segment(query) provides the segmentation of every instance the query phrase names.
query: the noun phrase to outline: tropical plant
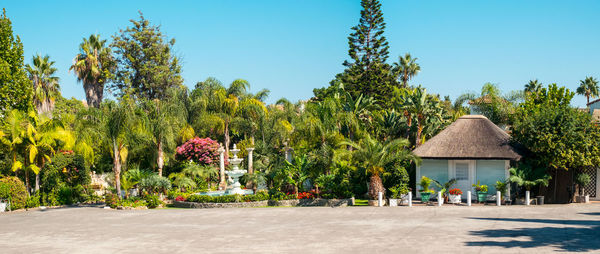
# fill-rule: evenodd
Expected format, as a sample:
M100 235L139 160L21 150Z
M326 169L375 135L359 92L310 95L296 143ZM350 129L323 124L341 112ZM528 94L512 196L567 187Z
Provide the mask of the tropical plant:
M92 34L86 39L85 37L79 47L80 53L74 58L73 63L69 70L73 70L79 82L83 83L83 87L86 95L87 104L92 107L99 108L103 98L105 84L109 78L110 79L115 68L115 62L112 56L111 49L106 44L106 40L102 40L98 34Z
M353 142L344 142L344 144L352 146L357 151L354 151L352 156L354 160L361 163L366 172L370 176L369 185L369 197L373 199L377 198L379 192L385 193L385 191L381 177L381 174L386 171L386 167L395 166L394 163L400 161L406 161L419 162L419 159L408 150L406 148L410 143L404 139L397 139L383 143L367 135L357 143Z
M527 191L531 191L532 188L539 185L548 186L551 176L542 171L544 169L533 169L529 164L524 164L517 168L513 168L509 169L510 174L509 181L515 183L519 186L523 186Z
M537 93L543 86L543 84L536 79L537 80L530 80L526 85L525 83L524 91L527 93Z
M434 190L430 189L429 188L433 180L425 176L422 176L420 182L419 181L419 185L421 188L421 193L434 193Z
M585 96L587 100L588 105L590 101L590 97L592 98L596 98L600 96L600 89L598 85L598 81L593 77L589 76L591 77L586 77L585 79L580 81L580 85L576 90L577 94Z
M246 183L250 182L252 183L252 187L253 193L257 194L256 193L257 191L257 187L260 185L265 184L266 180L265 174L262 172L256 171L250 174L250 173L245 174L242 178Z
M447 196L448 191L451 187L453 185L458 181L454 178L453 178L442 184L439 181L432 179L433 181L440 190L441 194L442 192L444 196Z
M301 154L303 155L298 155L293 158L292 162L285 160L286 165L283 169L278 172L276 178L283 183L293 185L294 189L294 194L297 197L299 190L301 186L305 181L308 177L307 173L309 168L311 167L311 162L306 154Z
M29 77L33 84L33 102L37 110L38 114L51 114L56 98L60 96L59 77L54 76L57 70L54 66L55 62L49 60L49 56L47 55L43 57L39 55L34 56L32 60L33 66L28 64L25 67L28 73Z
M168 178L160 176L156 174L153 174L149 176L140 180L139 185L141 189L149 194L153 195L162 193L166 193L167 190L171 188L171 183Z
M476 189L475 190L479 193L487 193L488 191L488 187L489 186L480 184L480 180L479 182L478 180L476 184L472 184L472 187Z
M495 186L496 191L500 191L502 199L505 196L508 189L508 182L510 181L496 181Z
M419 58L414 58L407 52L404 57L399 55L399 61L396 63L394 63L395 70L401 81L404 88L408 87L408 82L415 76L419 73L420 69L420 65L415 61Z

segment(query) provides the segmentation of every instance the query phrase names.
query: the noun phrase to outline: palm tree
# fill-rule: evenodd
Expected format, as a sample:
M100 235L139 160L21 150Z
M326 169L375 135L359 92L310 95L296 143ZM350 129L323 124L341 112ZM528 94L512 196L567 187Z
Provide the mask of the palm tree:
M70 149L74 146L75 141L71 132L65 129L61 121L56 119L45 119L42 115L42 120L34 119L33 123L35 128L32 133L32 137L27 144L26 149L30 164L29 169L36 174L35 183L35 192L39 191L40 181L40 172L44 167L46 163L50 163L52 157L58 148L66 149Z
M88 39L84 38L79 48L80 52L74 59L74 63L69 70L74 70L76 76L79 82L82 82L85 90L88 106L99 108L102 101L104 89L104 85L110 77L115 65L110 48L106 46L106 40L101 40L99 35L91 34Z
M33 97L33 101L39 115L48 113L50 114L54 107L55 100L60 94L59 77L53 76L58 69L52 66L56 63L54 61L50 61L48 55L43 57L39 55L34 56L32 62L34 66L27 64L26 67L29 77L33 84L34 92Z
M312 163L309 158L306 154L302 154L294 157L291 162L285 160L285 167L279 171L276 177L280 179L284 182L290 184L294 186L294 193L297 197L300 187L308 177L307 173Z
M16 172L24 168L24 162L20 161L18 155L25 153L25 148L28 141L32 140L31 133L33 133L34 129L33 125L30 120L34 113L30 111L30 114L14 109L7 114L5 121L5 126L4 130L0 135L0 140L7 150L12 160L11 171ZM28 170L25 170L25 180L28 192L29 194L29 177Z
M155 99L144 104L148 119L148 129L151 135L153 143L156 149L156 161L158 169L158 175L162 176L165 158L164 152L172 153L175 145L176 136L182 124L185 120L185 110L182 104L177 101L175 96L163 100Z
M419 58L412 58L410 54L406 53L404 57L400 56L398 63L394 63L395 69L399 76L403 87L407 87L410 80L420 72L420 65L415 61Z
M590 101L590 97L595 98L599 96L600 94L599 90L598 81L594 78L590 76L591 77L586 77L585 80L581 80L580 82L580 86L576 89L577 94L586 96L587 101L588 105Z
M406 149L411 143L406 139L397 139L383 143L367 135L366 137L358 142L344 142L347 144L352 146L356 149L353 153L352 158L359 162L360 162L365 169L366 173L370 175L369 186L369 198L376 199L379 192L385 193L381 176L386 171L386 167L394 166L396 162L408 160L415 162L420 161L410 150Z
M394 97L399 99L398 105L400 105L399 110L403 111L407 120L408 130L413 126L413 121L415 121L417 130L415 137L415 146L418 147L424 142L422 135L424 129L427 123L435 120L439 122L443 122L442 115L443 108L439 102L432 96L428 94L425 88L419 87L412 89L404 89L394 91L400 95ZM409 136L407 131L406 139Z
M530 80L526 85L525 83L524 91L530 93L536 93L542 88L543 84L536 79L537 80Z

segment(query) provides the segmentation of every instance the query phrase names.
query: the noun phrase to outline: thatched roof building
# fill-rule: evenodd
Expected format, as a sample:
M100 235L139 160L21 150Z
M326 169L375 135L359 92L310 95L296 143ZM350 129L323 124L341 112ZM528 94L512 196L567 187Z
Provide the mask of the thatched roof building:
M467 160L471 159L504 160L518 160L522 157L517 150L510 143L510 136L503 130L497 126L484 116L480 115L466 115L461 117L441 132L414 150L414 153L418 156L425 159L462 159Z

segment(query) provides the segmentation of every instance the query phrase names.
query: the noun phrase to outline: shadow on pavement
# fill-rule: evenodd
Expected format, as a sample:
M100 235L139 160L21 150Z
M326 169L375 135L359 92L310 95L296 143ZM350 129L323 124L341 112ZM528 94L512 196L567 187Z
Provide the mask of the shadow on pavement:
M466 242L467 246L491 246L509 248L517 247L524 248L532 248L549 246L558 248L562 251L575 252L587 252L600 250L600 221L590 220L562 220L540 219L499 218L469 218L477 220L488 220L512 222L535 223L554 224L561 225L556 227L551 226L526 228L471 231L472 235L492 238L495 240L485 241L480 241ZM586 213L588 215L600 215L600 214Z

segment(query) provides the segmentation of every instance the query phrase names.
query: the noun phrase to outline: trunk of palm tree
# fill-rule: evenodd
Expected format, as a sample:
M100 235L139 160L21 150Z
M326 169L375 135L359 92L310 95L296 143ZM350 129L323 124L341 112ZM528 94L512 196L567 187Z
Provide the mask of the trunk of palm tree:
M39 192L40 182L40 174L38 174L40 173L36 174L35 183L35 191L36 193Z
M115 186L117 193L117 194L120 198L121 196L120 176L121 168L121 164L120 160L119 147L116 141L117 140L113 140L113 171L115 175Z
M416 138L415 147L419 147L421 144L421 137L424 126L422 124L422 120L418 118L417 119L417 129Z
M93 83L88 83L84 82L84 89L86 96L86 100L88 104L89 107L92 107L99 108L102 101L104 88L103 84Z
M29 196L30 192L29 174L28 170L29 169L25 168L25 174L26 188L28 196Z
M158 172L159 176L162 176L162 174L164 163L164 155L162 146L162 142L159 141L158 144L157 165L158 167Z
M377 174L373 174L370 178L369 185L369 197L373 200L377 199L378 197L378 193L381 192L385 193L385 189L383 185L381 177Z
M224 132L225 154L224 153L225 161L228 161L229 155L229 145L230 141L229 130L229 122L227 121L225 121Z

